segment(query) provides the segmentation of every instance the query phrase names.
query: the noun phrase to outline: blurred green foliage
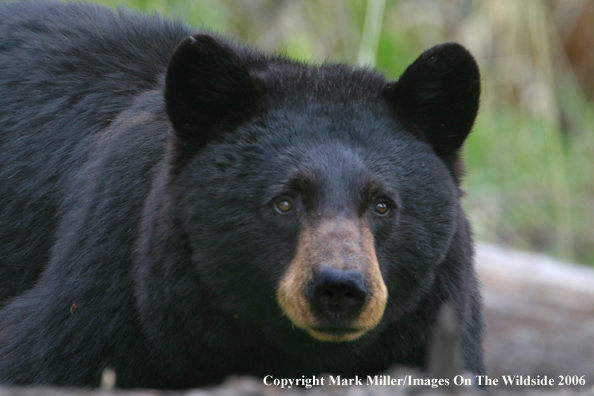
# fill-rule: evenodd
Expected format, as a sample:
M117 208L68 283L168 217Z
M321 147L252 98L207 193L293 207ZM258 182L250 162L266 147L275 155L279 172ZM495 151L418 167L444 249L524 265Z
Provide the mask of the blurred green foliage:
M580 37L580 26L594 25L594 12L585 12L594 3L587 0L560 1L522 0L386 0L301 0L100 0L111 7L122 4L133 9L157 13L243 40L265 50L286 53L296 58L316 62L335 60L374 65L394 79L425 49L445 41L457 41L468 47L475 55L481 67L483 78L482 108L473 132L465 147L467 174L464 185L467 194L464 203L473 222L478 239L494 242L522 249L541 251L565 259L594 264L594 113L578 78L580 74L570 58L580 48L572 37Z

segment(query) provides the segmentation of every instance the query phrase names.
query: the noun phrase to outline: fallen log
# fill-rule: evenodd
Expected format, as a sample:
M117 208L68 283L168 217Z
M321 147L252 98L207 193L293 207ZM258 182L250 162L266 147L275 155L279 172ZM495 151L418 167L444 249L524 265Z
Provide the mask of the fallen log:
M485 319L486 325L485 350L487 363L490 375L497 376L505 375L544 376L553 377L557 383L562 377L572 381L574 376L584 377L587 384L594 385L594 268L559 262L545 255L522 253L487 244L479 244L477 251L477 268L482 287L485 306Z

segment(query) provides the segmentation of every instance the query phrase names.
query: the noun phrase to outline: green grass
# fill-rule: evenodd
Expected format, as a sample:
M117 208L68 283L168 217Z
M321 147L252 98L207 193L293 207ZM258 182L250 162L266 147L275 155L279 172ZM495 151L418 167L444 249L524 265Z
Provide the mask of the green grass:
M328 59L373 64L394 79L425 49L445 41L458 41L470 48L480 64L483 77L482 107L473 132L465 147L467 174L464 185L467 195L464 201L474 225L478 239L499 243L522 249L541 251L565 259L594 264L594 116L591 103L585 99L572 71L563 56L551 10L541 0L429 1L403 0L399 1L371 0L369 4L358 0L310 0L296 1L264 0L125 0L125 4L134 9L157 12L245 40L265 50L285 52L296 58L320 62ZM101 3L114 7L123 1L105 0ZM589 0L576 0L573 5Z

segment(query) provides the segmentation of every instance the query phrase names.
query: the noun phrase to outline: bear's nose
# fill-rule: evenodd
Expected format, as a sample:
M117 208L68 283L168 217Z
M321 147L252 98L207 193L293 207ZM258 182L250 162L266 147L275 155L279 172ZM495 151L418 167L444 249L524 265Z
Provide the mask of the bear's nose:
M348 319L357 315L365 304L367 297L368 291L365 285L363 273L359 270L355 269L345 270L337 269L326 266L318 270L310 284L310 298L312 306L315 312L324 319L329 320Z

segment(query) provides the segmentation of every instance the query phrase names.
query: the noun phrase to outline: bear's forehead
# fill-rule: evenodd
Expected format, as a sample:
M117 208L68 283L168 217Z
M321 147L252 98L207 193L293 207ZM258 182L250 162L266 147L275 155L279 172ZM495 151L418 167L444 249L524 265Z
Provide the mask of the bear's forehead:
M401 124L396 113L389 104L378 98L368 98L361 96L341 100L336 93L318 94L314 92L303 92L287 96L281 99L269 98L262 111L253 118L243 128L251 130L247 137L252 135L266 146L277 147L285 147L289 151L303 154L307 150L322 154L321 148L330 148L334 151L343 150L365 153L385 154L391 156L398 153L400 147L418 146L421 142Z
M290 181L305 179L311 181L314 185L325 186L330 190L343 191L338 186L349 186L358 190L371 181L377 182L398 179L405 174L411 176L426 173L437 165L433 154L430 149L410 135L389 130L378 133L367 133L363 130L347 131L339 129L328 130L317 128L315 120L308 124L309 129L293 125L295 129L278 133L284 137L282 143L277 140L278 134L271 134L258 142L262 149L261 161L269 170L270 174L281 175L281 182L287 185Z

